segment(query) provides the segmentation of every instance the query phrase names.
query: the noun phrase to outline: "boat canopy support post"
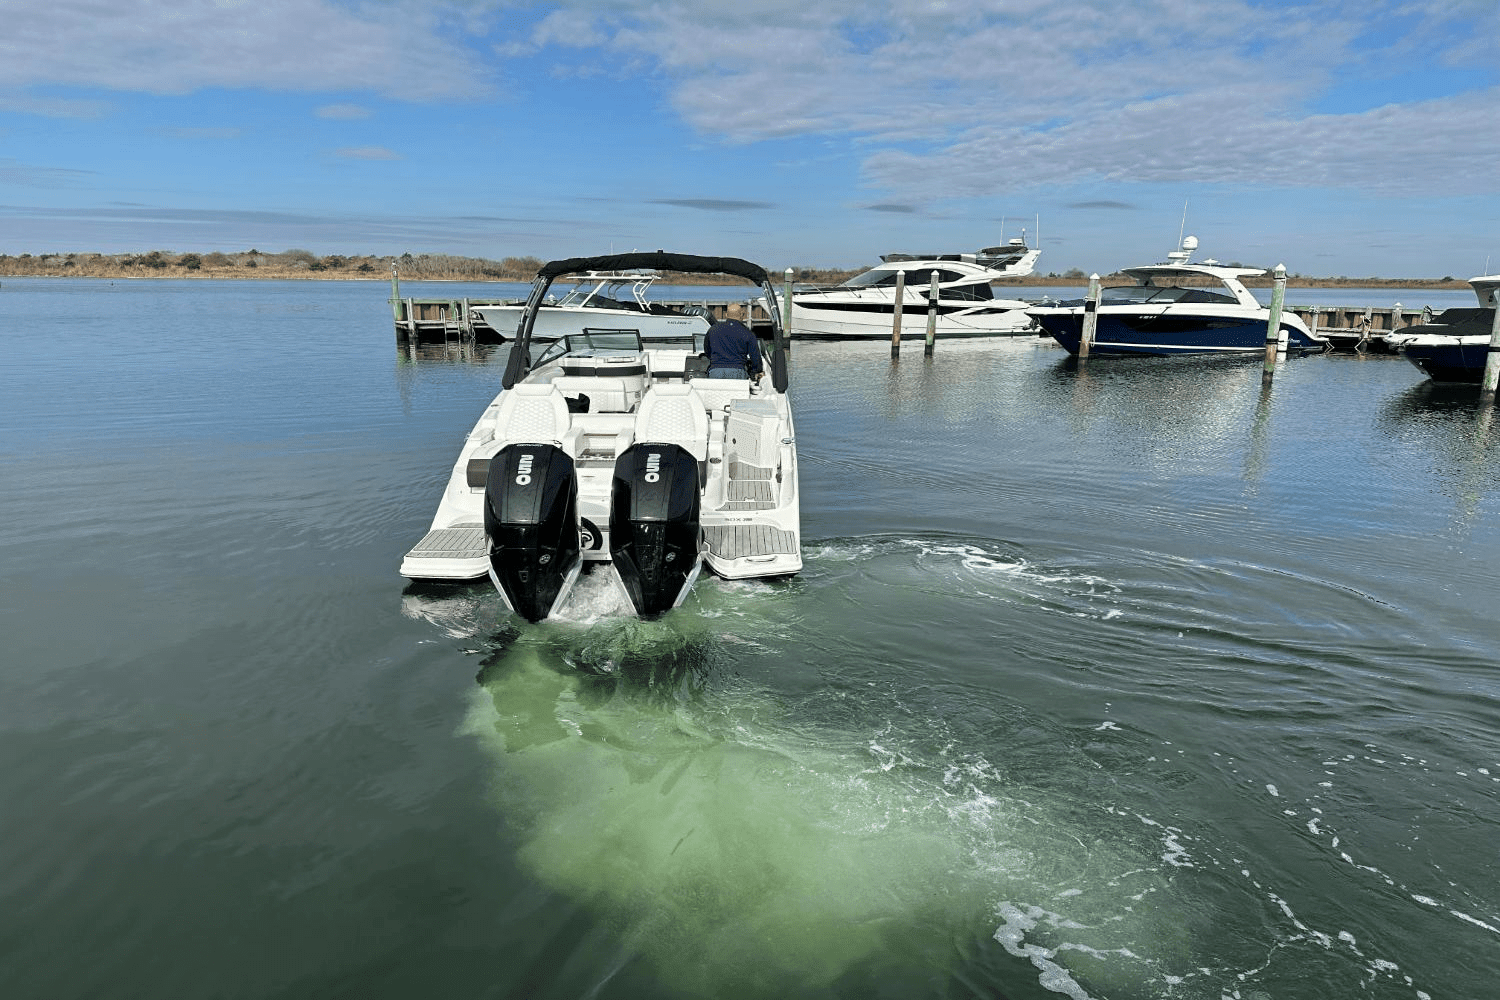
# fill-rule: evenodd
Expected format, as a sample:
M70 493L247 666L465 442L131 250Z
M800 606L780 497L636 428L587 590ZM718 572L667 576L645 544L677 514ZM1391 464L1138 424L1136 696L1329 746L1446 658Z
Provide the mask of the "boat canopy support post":
M924 346L924 357L930 357L934 355L939 289L939 273L936 269L931 272L928 299L927 321Z
M1090 275L1088 290L1085 300L1078 354L1079 358L1088 358L1097 327L1097 312L1101 294L1100 277L1096 272Z
M900 354L901 327L904 308L904 294L906 273L905 269L898 269L896 276L892 321L891 346L891 355L892 359L898 359Z
M1497 388L1500 383L1500 288L1491 294L1490 306L1494 311L1491 333L1481 385L1481 394L1484 401L1494 404Z
M1276 359L1281 339L1280 327L1284 301L1287 276L1284 264L1278 264L1274 270L1273 290L1267 326L1265 345L1265 356L1262 380L1264 385L1273 379Z

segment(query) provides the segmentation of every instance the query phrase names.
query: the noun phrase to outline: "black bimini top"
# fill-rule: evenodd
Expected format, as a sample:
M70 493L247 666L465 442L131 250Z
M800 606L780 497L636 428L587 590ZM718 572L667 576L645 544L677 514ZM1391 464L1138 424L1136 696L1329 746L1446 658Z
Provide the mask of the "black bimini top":
M775 294L768 272L760 266L740 258L658 252L635 252L558 260L546 263L538 272L527 301L519 335L512 345L502 382L503 388L510 389L530 370L531 362L529 352L534 319L547 289L559 275L593 272L619 272L647 269L688 273L725 274L740 277L763 287L773 303ZM771 315L773 342L770 370L772 383L778 391L786 392L788 380L786 332L782 328L777 312L773 309Z
M658 251L654 252L635 252L593 257L573 258L548 262L538 273L538 277L554 278L562 274L592 271L619 271L639 269L653 269L692 273L723 273L742 277L757 284L766 284L769 274L760 266L740 258L728 257L710 257Z

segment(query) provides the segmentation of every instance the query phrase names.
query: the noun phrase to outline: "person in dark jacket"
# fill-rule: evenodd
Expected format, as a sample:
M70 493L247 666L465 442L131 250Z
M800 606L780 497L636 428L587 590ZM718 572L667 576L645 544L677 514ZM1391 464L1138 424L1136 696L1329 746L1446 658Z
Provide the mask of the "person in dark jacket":
M721 379L744 378L759 380L763 373L763 363L758 343L752 331L742 321L744 306L734 302L726 309L726 318L712 325L705 335L705 347L709 360L708 377Z

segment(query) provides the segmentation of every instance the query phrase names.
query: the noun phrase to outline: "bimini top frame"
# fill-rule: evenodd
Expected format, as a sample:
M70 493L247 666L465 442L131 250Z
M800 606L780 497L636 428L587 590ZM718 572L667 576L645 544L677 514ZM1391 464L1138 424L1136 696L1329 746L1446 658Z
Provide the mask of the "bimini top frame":
M513 343L502 382L504 388L510 389L530 371L530 348L536 316L553 281L562 275L586 273L592 271L620 271L643 269L689 273L726 274L744 278L761 286L769 308L773 337L770 371L773 385L779 392L785 392L788 382L787 345L775 288L767 271L758 265L739 258L701 256L657 251L552 260L541 268L530 290L517 337Z

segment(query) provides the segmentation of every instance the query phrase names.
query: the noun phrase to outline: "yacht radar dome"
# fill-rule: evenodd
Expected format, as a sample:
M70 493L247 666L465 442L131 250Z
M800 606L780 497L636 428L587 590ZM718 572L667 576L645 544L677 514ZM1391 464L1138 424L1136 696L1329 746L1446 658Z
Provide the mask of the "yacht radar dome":
M1180 249L1168 253L1168 260L1177 263L1187 263L1193 252L1197 250L1199 244L1196 237L1190 235L1183 238Z

